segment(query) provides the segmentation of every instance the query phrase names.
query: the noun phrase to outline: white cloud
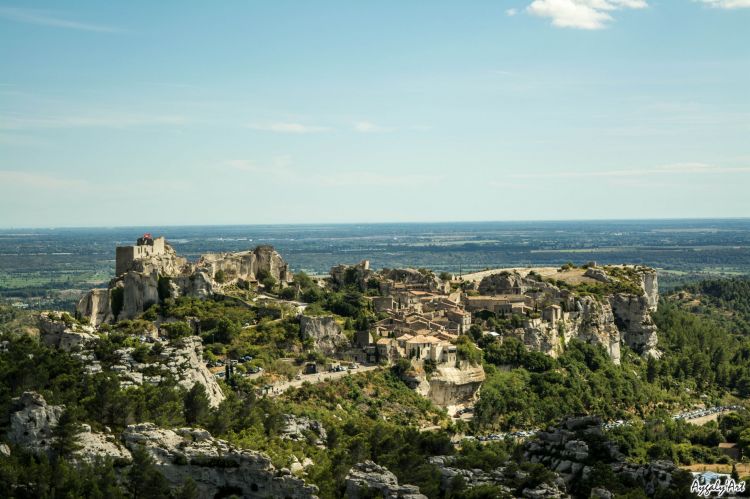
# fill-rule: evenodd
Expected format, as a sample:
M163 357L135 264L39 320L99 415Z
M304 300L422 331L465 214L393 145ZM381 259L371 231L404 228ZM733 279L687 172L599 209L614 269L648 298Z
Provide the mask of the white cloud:
M381 126L367 121L356 122L353 126L355 131L362 133L379 133L390 132L394 130L393 128Z
M306 125L297 123L278 122L280 123L262 124L252 124L248 126L251 128L257 130L279 133L289 133L300 134L319 133L329 131L330 127Z
M535 0L525 9L529 14L539 17L550 18L553 25L557 27L595 30L605 28L613 19L611 12L623 9L642 9L648 7L646 0Z
M115 33L124 31L120 29L108 26L84 23L61 18L46 10L32 9L9 7L0 7L0 17L9 20L24 23L85 31Z
M518 13L518 9L514 8L510 8L505 11L506 15L511 17L516 15Z
M718 8L727 9L750 8L750 0L695 0L702 3Z

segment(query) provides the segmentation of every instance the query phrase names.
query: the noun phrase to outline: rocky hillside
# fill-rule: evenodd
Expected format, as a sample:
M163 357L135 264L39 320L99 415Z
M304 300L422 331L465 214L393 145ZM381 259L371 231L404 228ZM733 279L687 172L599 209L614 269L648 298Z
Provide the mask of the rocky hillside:
M81 298L76 308L77 315L86 319L93 325L137 317L151 306L165 299L186 296L204 299L213 295L226 285L255 281L264 276L283 284L290 282L292 278L288 265L280 255L271 246L259 246L252 250L235 253L205 254L194 264L179 256L170 245L165 243L165 252L134 259L122 268L122 272L109 282L108 289L93 289Z
M620 346L624 344L645 356L660 356L657 346L657 329L651 317L658 304L658 282L655 270L646 267L619 266L593 267L584 269L559 269L553 272L538 272L534 269L523 271L515 270L498 272L486 276L478 283L477 290L480 295L490 297L515 295L523 298L523 303L532 310L522 326L513 328L508 334L523 341L526 347L552 355L558 355L562 344L574 339L602 345L616 363L620 360Z
M225 397L215 378L207 369L203 357L202 338L195 336L187 336L171 341L158 335L153 329L142 327L141 336L151 346L149 351L154 352L155 345L157 353L144 358L135 359L137 347L127 346L116 349L105 361L99 360L95 352L99 343L108 333L97 332L92 326L80 325L64 313L46 312L39 316L40 339L47 344L65 351L82 360L88 374L92 374L105 371L116 373L122 386L140 385L146 383L157 385L168 379L174 379L179 386L188 390L198 382L205 387L207 396L212 406L217 406Z
M316 497L317 488L292 475L289 469L275 469L268 457L258 452L240 449L212 436L208 431L197 428L162 429L151 423L129 425L121 434L92 432L90 427L83 425L74 437L78 443L72 459L84 462L91 462L101 458L111 458L119 462L121 475L127 473L134 452L140 449L145 450L171 485L180 487L189 477L196 483L198 497L212 497L220 493L229 491L238 496L247 498L292 497L303 499ZM38 454L49 453L54 440L53 436L66 407L49 405L41 395L31 392L26 392L14 402L15 411L11 415L10 429L7 435L8 441Z

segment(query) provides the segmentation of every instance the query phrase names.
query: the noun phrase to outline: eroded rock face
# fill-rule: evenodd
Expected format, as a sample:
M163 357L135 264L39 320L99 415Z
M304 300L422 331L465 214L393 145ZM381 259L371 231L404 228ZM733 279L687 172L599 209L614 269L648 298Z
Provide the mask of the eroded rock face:
M463 363L460 368L446 365L439 365L428 379L421 382L416 390L436 404L442 407L460 406L473 404L477 399L481 385L485 378L485 373L481 365L474 366Z
M38 322L42 341L46 344L60 349L66 351L76 351L82 349L92 342L98 340L98 336L94 332L94 328L90 326L83 326L73 322L67 323L61 319L61 314L53 312L45 312L40 314Z
M397 477L386 468L368 460L357 464L351 468L346 478L346 488L345 497L349 499L356 499L368 497L372 497L372 493L379 493L385 499L428 499L425 495L421 494L418 487L413 485L399 485Z
M196 428L162 429L151 423L131 425L119 436L106 433L92 432L88 425L82 425L77 437L80 448L73 455L73 462L92 462L99 458L110 457L124 464L132 459L131 452L140 447L146 450L154 460L159 470L172 486L180 486L189 477L195 480L200 497L213 497L219 492L228 490L241 497L250 498L283 497L311 499L316 497L317 488L292 475L289 470L277 470L266 455L258 452L239 449L222 440L214 438L208 431ZM20 445L36 454L47 453L53 440L54 430L64 410L63 406L48 405L42 396L33 392L26 392L15 400L8 437L10 442Z
M439 469L441 476L441 491L447 491L455 484L455 480L462 479L467 489L471 489L475 487L488 485L498 487L509 497L518 497L544 499L567 499L571 496L566 492L565 482L559 475L555 474L553 479L548 482L534 484L522 489L519 496L513 486L514 483L521 482L528 477L528 473L518 469L509 469L502 466L490 471L484 471L480 469L466 469L454 467L455 456L433 456L428 461Z
M548 428L547 431L537 433L537 438L526 444L524 454L525 458L534 463L540 463L561 475L567 484L581 483L589 478L595 464L608 464L616 475L642 487L648 496L652 496L660 489L669 489L675 481L675 475L682 472L672 462L656 461L642 465L627 462L615 443L610 441L602 440L603 434L601 418L593 416L570 418L557 427ZM595 444L596 452L592 449Z
M280 438L295 441L304 441L310 438L315 438L314 444L318 446L325 446L327 439L327 433L322 423L318 421L305 417L301 417L290 414L283 414L284 425L280 433Z
M659 358L661 354L657 348L658 339L656 326L650 314L651 309L650 300L646 295L638 296L627 294L616 294L610 297L610 301L616 322L620 330L624 331L623 338L624 343L634 350L642 354Z
M212 497L220 490L232 490L236 495L247 498L290 497L303 499L316 497L317 487L307 484L302 480L293 476L289 470L276 470L268 457L261 453L237 448L223 440L216 439L206 430L190 428L171 430L158 428L152 422L128 426L121 436L126 447L132 451L140 446L149 453L166 479L174 486L182 484L190 476L198 485L199 497Z
M48 452L54 440L53 431L65 409L64 406L58 406L48 405L43 397L35 392L25 392L19 397L12 400L12 411L10 419L10 428L7 435L8 440L36 454Z
M225 396L215 377L208 369L203 358L203 347L201 338L197 336L189 336L170 342L159 342L162 349L156 361L148 364L135 361L131 355L134 349L130 347L121 348L115 352L119 357L109 369L117 373L123 386L138 385L145 383L158 384L167 376L173 377L181 387L189 390L197 383L201 383L205 388L211 406L216 407L224 400ZM82 361L88 374L95 374L108 368L96 359L94 349L99 337L91 326L83 326L74 323L66 324L57 312L46 312L39 315L40 334L42 341L51 346L71 352ZM153 339L156 335L155 330L143 330L142 336Z
M579 316L573 320L569 335L566 339L575 338L583 341L602 345L609 354L615 364L620 364L620 353L621 332L616 326L612 309L608 302L603 303L590 296L584 296L575 302Z
M333 316L308 316L302 315L300 318L300 330L303 340L310 339L314 342L315 349L327 355L333 355L338 349L347 345L349 341L343 333L340 325L338 324Z
M406 269L384 269L378 274L384 279L390 280L408 285L417 285L433 292L437 292L446 293L450 291L450 283L442 281L439 277L432 272L424 272L414 269L404 268Z
M24 392L20 397L13 400L10 428L7 435L9 441L23 447L35 454L41 454L49 452L54 441L54 431L66 407L59 405L49 405L41 395L35 392ZM130 453L126 450L115 436L108 434L91 432L91 428L87 425L81 425L77 438L80 449L74 452L72 457L76 461L92 462L98 458L130 459Z
M487 276L479 283L479 292L483 295L499 295L522 294L526 296L528 304L533 305L546 319L528 318L522 327L506 333L523 341L527 348L555 356L561 352L562 343L575 339L590 343L602 345L615 363L619 363L621 354L621 343L644 355L659 356L656 327L650 316L658 304L658 286L656 270L644 267L614 267L611 272L618 272L620 277L611 276L605 267L589 267L583 275L605 284L613 284L620 278L643 289L643 294L619 293L597 298L586 295L579 296L573 291L561 289L549 282L540 281L531 274L524 276L517 271L507 271ZM554 322L544 315L546 306L551 304L558 306L562 312Z
M288 266L279 253L270 246L258 246L253 250L235 253L206 254L202 256L196 265L197 269L204 271L210 276L214 278L219 271L223 272L226 282L233 282L239 279L251 281L256 280L259 274L264 273L274 278L277 282L284 283L292 282L293 276Z
M233 283L239 280L254 281L260 273L265 273L283 285L291 281L293 277L291 270L279 253L269 246L259 246L252 250L236 253L204 254L196 264L189 264L185 258L177 256L173 248L164 242L164 251L133 258L121 257L121 251L132 247L118 248L118 275L109 282L108 290L98 289L92 290L81 298L76 308L77 315L88 319L95 326L105 322L135 318L154 304L159 302L160 284L162 297L176 298L183 295L203 299L211 297L226 283ZM113 289L122 289L122 300L119 304L113 296ZM215 278L220 270L225 275L220 284Z
M110 322L114 319L111 308L110 289L93 289L80 300L77 306L77 310L80 316L90 318L90 322L97 325L106 322Z
M483 295L523 294L529 289L529 284L525 278L517 271L510 272L506 271L490 275L482 279L479 285L479 293Z

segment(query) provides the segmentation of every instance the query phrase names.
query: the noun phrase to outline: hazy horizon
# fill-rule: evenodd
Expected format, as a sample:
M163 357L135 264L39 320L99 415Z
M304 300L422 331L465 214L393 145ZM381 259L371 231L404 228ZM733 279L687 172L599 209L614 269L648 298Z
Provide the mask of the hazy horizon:
M688 222L735 221L750 220L750 216L740 216L736 217L683 217L661 218L610 218L572 219L545 219L491 220L447 220L425 221L414 220L400 221L348 222L295 222L277 223L195 224L152 224L118 225L106 226L102 225L56 226L0 226L0 230L54 230L99 229L103 230L116 229L137 229L152 228L157 229L180 228L194 228L249 227L283 227L306 226L346 226L369 225L424 225L459 224L506 224L523 223L527 224L540 223L591 223L646 222Z

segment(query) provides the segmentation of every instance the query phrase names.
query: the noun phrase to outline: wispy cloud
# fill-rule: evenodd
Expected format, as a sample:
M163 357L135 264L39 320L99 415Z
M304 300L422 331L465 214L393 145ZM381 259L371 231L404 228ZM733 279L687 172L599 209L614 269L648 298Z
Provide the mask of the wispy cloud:
M746 167L728 167L718 166L702 163L674 163L676 164L663 165L648 169L639 168L635 169L602 170L594 171L578 171L574 170L564 171L540 172L512 174L509 177L518 178L582 178L615 177L637 177L659 175L711 174L750 173L750 166Z
M604 29L613 19L611 12L624 9L642 9L648 7L646 0L535 0L525 9L529 14L539 17L550 18L554 26L564 28L571 28L591 30Z
M280 123L260 124L251 124L247 126L250 128L256 130L278 133L303 134L318 133L330 131L331 128L323 126L311 125L289 122L278 122Z
M390 127L381 126L368 121L361 121L354 123L353 127L355 131L362 133L380 133L391 132L395 130L394 128Z
M727 9L750 8L750 0L695 0L701 3L709 5L713 7Z
M86 190L91 186L84 180L73 179L55 176L51 174L12 170L0 170L0 184L13 189L24 187L28 187L36 189L55 190L65 189L68 190Z
M518 9L514 8L510 8L505 11L506 15L511 17L516 15L518 13Z
M22 8L10 7L0 7L0 17L12 21L30 24L85 31L97 32L114 33L123 32L124 30L110 26L85 23L59 17L56 13L46 10Z
M40 116L30 116L11 114L0 116L0 129L15 130L61 128L122 128L151 125L184 125L190 120L180 115L165 115L135 114L115 112L103 112L98 113L75 115Z

